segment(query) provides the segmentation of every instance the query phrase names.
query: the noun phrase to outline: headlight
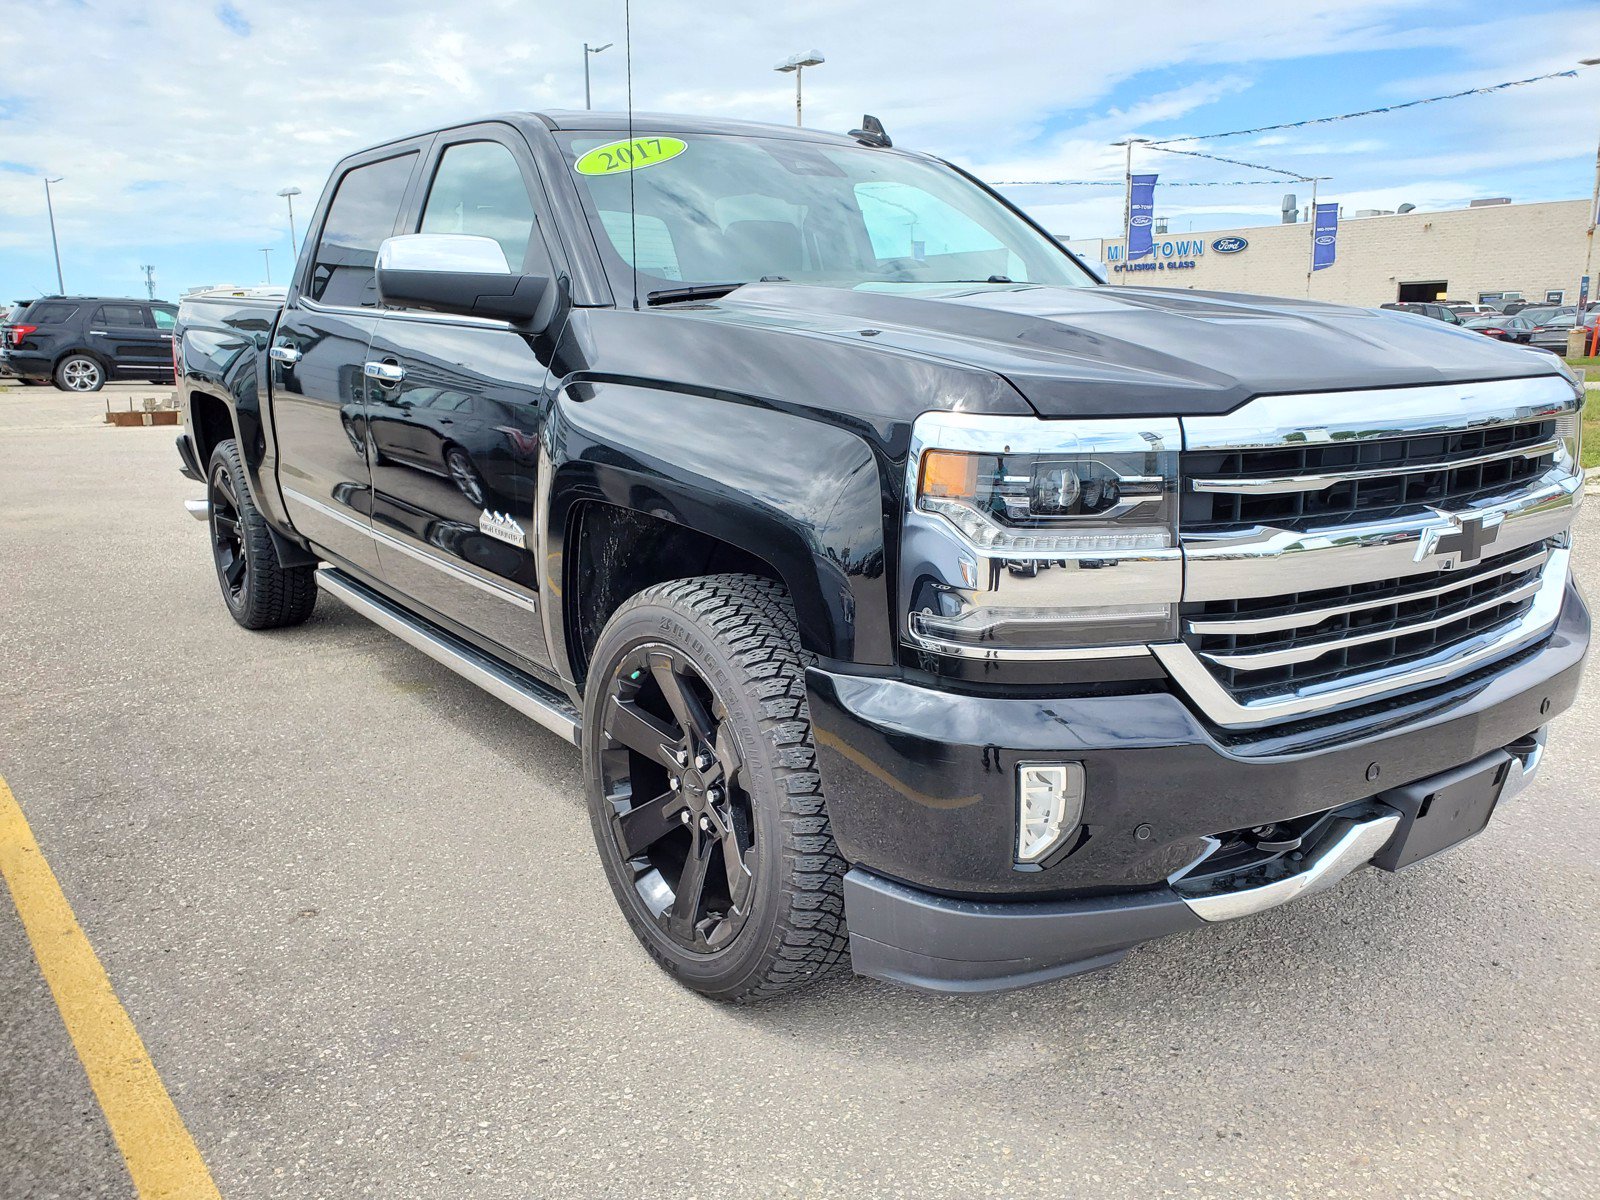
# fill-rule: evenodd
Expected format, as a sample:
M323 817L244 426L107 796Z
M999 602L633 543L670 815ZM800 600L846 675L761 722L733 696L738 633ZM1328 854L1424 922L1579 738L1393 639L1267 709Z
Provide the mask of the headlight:
M1072 421L929 413L917 420L907 478L908 505L902 551L902 594L910 598L904 633L911 644L945 653L995 657L1043 658L1112 652L1174 637L1182 577L1176 530L1177 421L1171 419Z

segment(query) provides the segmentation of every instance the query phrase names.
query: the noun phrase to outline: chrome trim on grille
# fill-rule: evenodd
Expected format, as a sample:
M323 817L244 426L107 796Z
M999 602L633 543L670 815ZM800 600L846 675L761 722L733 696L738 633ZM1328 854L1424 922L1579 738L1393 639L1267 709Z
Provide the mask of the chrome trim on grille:
M1277 511L1270 497L1306 494L1394 479L1399 498L1393 506L1320 516L1275 517L1223 527L1179 529L1185 560L1184 604L1230 603L1231 611L1200 611L1182 624L1187 641L1152 645L1152 652L1196 706L1221 727L1248 729L1405 694L1493 664L1539 641L1555 626L1564 600L1570 565L1568 530L1581 500L1583 478L1563 438L1527 429L1535 444L1486 446L1485 442L1518 440L1513 426L1571 419L1582 398L1566 377L1554 374L1527 379L1260 398L1225 416L1184 419L1185 451L1229 455L1361 445L1372 452L1291 456L1277 475L1253 474L1248 459L1208 458L1180 485L1184 492L1263 498L1266 511ZM1531 471L1498 469L1498 489L1452 497L1417 477L1521 461L1535 462ZM1343 668L1344 659L1322 657L1363 646L1370 660L1415 634L1410 656ZM1444 438L1441 447L1374 443L1496 429L1509 431L1489 439ZM1201 637L1245 639L1207 645ZM1429 647L1429 632L1436 638L1459 640ZM1375 584L1387 585L1367 596L1359 589ZM1473 631L1474 619L1496 623ZM1286 610L1302 595L1307 607Z
M1509 551L1557 536L1568 528L1581 499L1583 474L1552 470L1532 489L1482 502L1454 515L1433 511L1394 520L1335 525L1304 531L1257 526L1223 533L1180 534L1185 554L1185 601L1206 601L1282 594L1287 580L1302 591L1396 579L1456 564L1450 555L1417 556L1420 545L1455 528L1460 515L1482 516L1486 525L1498 525L1493 551Z
M1260 478L1197 478L1189 480L1189 489L1201 493L1254 495L1317 491L1326 489L1340 483L1453 470L1515 459L1529 459L1556 454L1563 447L1560 439L1552 439L1538 444L1494 451L1460 458L1335 471L1317 474Z
M1262 669L1312 661L1331 651L1346 649L1436 629L1487 611L1531 597L1541 589L1543 581L1535 580L1481 602L1445 615L1401 626L1392 626L1276 650L1227 653L1201 652L1200 657L1225 668L1247 670Z
M1577 409L1580 395L1564 376L1551 374L1531 378L1473 383L1261 397L1226 415L1183 419L1186 450L1244 450L1289 447L1351 439L1368 440L1475 429L1546 419ZM1317 424L1307 423L1314 414Z
M1176 682L1211 720L1224 727L1246 729L1395 695L1434 684L1511 655L1548 634L1557 621L1564 599L1570 563L1570 550L1562 548L1552 552L1531 607L1522 617L1496 626L1422 658L1351 675L1346 678L1312 684L1278 695L1242 703L1223 687L1189 646L1178 642L1153 645L1151 649Z
M1364 600L1315 609L1304 609L1273 617L1257 618L1218 618L1185 621L1186 631L1198 635L1235 635L1265 633L1318 625L1327 620L1375 607L1435 598L1498 575L1521 573L1545 565L1550 553L1541 547L1537 552L1491 572L1467 574L1442 586L1409 592L1383 600Z

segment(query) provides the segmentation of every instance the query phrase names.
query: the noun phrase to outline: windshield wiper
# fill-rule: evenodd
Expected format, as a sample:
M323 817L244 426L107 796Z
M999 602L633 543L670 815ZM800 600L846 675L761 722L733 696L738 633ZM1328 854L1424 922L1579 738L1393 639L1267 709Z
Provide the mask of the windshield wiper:
M721 298L752 281L743 281L734 283L711 283L651 291L647 297L647 303L651 306L678 302ZM787 277L772 275L762 275L758 282L788 282Z
M720 298L745 285L745 282L704 284L652 291L648 293L647 302L650 305L668 304L677 302Z

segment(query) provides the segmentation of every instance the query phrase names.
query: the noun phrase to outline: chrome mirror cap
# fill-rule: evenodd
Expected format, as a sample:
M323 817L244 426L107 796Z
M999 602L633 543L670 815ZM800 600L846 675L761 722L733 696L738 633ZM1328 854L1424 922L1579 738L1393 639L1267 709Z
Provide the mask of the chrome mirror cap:
M383 241L378 252L376 266L378 270L444 272L471 274L510 275L512 271L501 245L492 238L463 234L420 233L394 236Z

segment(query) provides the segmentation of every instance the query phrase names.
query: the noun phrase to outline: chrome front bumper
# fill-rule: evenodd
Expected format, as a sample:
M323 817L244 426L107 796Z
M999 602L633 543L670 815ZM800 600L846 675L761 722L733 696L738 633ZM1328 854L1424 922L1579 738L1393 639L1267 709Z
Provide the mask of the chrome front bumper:
M1180 878L1175 886L1192 912L1203 920L1214 923L1251 915L1304 896L1329 889L1355 869L1369 863L1390 840L1402 820L1400 812L1374 803L1367 814L1338 817L1297 873L1259 885L1232 890L1185 891Z

